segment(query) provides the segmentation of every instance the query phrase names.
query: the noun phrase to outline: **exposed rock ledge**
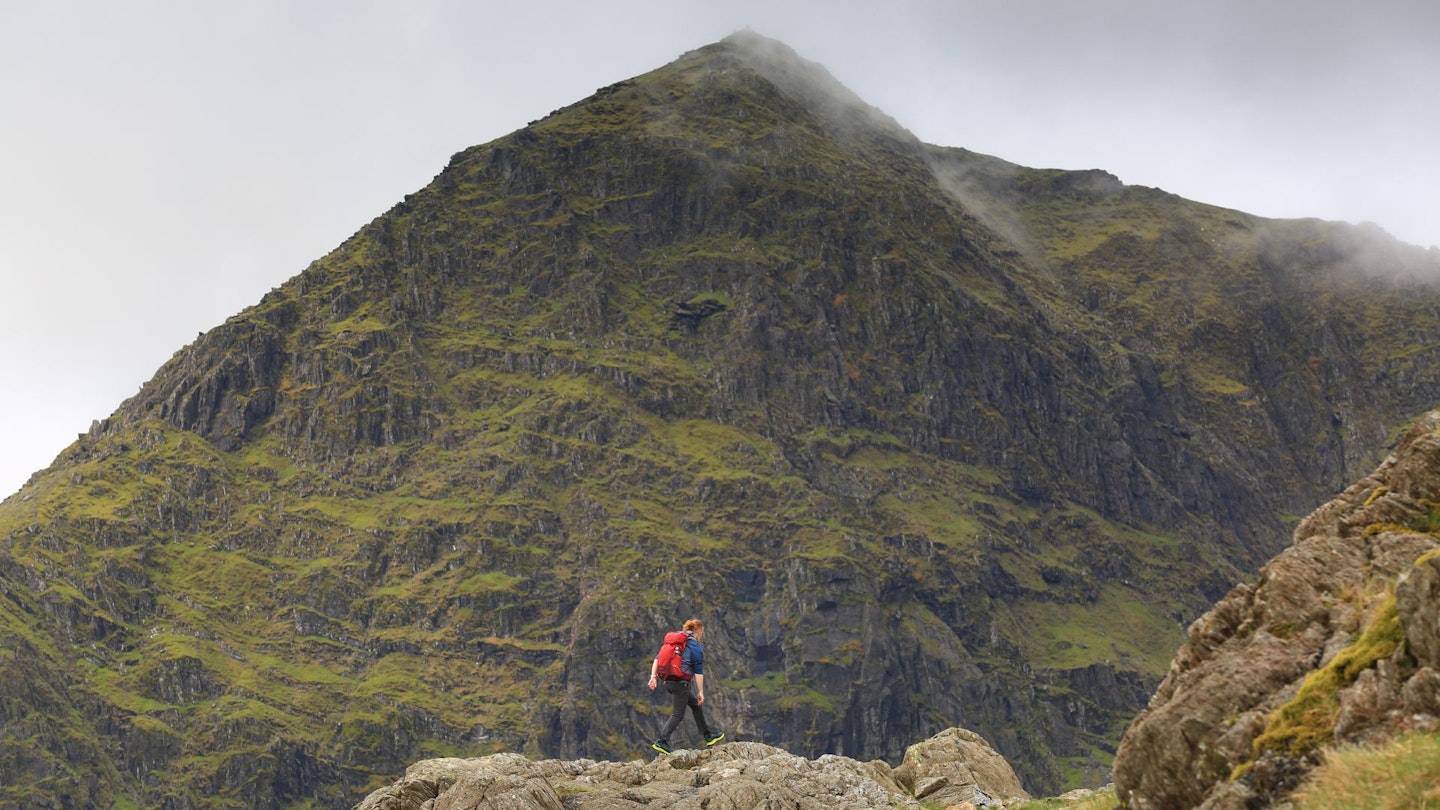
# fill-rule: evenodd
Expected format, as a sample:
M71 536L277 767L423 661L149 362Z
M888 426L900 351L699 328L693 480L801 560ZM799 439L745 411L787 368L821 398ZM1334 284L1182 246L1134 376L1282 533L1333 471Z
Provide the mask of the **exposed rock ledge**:
M1330 743L1381 743L1407 731L1432 732L1440 728L1440 410L1419 419L1383 465L1300 523L1292 545L1265 565L1257 582L1239 585L1193 625L1158 691L1120 740L1114 771L1118 795L1131 810L1190 808L1228 810L1267 805L1290 792L1319 758L1319 748ZM1286 708L1315 706L1288 716Z
M862 762L842 756L826 755L810 760L758 742L735 742L700 751L683 750L648 761L617 762L533 760L512 752L474 759L432 759L413 764L402 779L369 795L355 810L621 810L675 808L717 810L839 810L884 807L920 809L925 806L998 807L1028 798L1008 762L975 733L954 727L909 748L899 768L880 761Z

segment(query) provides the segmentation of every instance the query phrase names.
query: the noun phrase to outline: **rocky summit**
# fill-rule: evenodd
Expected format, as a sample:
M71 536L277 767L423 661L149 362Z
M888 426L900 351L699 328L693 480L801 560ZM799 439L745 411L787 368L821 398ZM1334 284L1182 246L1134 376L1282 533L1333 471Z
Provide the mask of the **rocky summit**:
M625 761L646 751L669 705L644 687L661 636L692 615L706 620L707 710L731 738L775 746L799 756L897 761L911 742L956 725L982 733L1036 795L1106 782L1121 733L1155 690L1187 625L1282 548L1299 519L1377 463L1407 422L1440 402L1440 258L1366 226L1256 217L1125 184L1106 172L1030 169L963 149L927 145L781 44L741 33L454 156L433 180L284 284L177 352L145 385L0 505L0 806L347 808L417 760L522 753L534 759ZM1267 631L1288 644L1311 644L1311 624Z
M908 749L901 765L893 769L883 761L861 762L831 753L810 760L761 743L741 742L699 751L684 749L648 762L534 761L517 754L499 754L477 759L433 759L414 764L396 783L372 792L353 810L479 810L505 808L513 810L632 810L637 807L706 810L751 810L790 808L796 810L947 807L996 808L1023 803L1028 797L1008 763L976 734L954 727Z

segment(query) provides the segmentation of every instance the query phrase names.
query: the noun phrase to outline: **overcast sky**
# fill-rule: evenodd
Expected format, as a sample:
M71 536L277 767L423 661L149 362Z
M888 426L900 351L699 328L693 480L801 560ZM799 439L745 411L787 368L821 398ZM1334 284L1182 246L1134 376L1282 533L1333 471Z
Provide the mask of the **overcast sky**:
M285 281L438 173L453 152L502 136L605 85L648 71L745 26L785 42L928 142L975 149L1032 167L1105 168L1124 180L1264 216L1372 221L1406 242L1440 245L1440 5L1433 1L1027 0L626 2L273 0L144 2L0 0L0 449L0 497L8 494L146 381L171 354Z

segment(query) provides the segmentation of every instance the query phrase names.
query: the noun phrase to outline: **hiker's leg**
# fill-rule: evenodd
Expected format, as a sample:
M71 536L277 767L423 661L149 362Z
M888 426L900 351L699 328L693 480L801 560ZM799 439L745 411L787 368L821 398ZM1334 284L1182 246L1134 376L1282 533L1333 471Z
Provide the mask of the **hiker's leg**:
M711 734L704 713L703 708L694 696L689 696L687 692L688 704L692 712L701 736L702 742L710 740Z
M668 743L671 736L683 720L690 697L688 682L665 681L665 686L672 699L672 714L661 732L660 739Z

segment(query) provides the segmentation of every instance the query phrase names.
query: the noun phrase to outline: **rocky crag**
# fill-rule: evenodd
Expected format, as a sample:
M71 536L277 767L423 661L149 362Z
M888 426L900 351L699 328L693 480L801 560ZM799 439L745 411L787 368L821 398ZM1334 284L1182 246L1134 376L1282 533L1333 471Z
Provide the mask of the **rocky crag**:
M373 792L353 810L630 810L640 807L703 810L868 810L879 807L918 810L927 807L999 808L1029 799L1008 763L976 734L954 727L908 749L900 766L893 769L883 761L862 762L833 754L810 760L761 743L739 742L699 751L685 750L649 761L617 762L534 760L515 754L499 754L477 759L433 759L414 764L393 784Z
M1398 449L1373 472L1307 518L1295 532L1294 543L1262 568L1259 579L1240 584L1193 625L1156 695L1123 736L1115 764L1116 789L1126 806L1137 810L1190 807L1238 809L1269 806L1297 786L1328 744L1382 743L1403 732L1440 730L1440 469L1440 412L1432 412L1411 428Z
M1402 424L1440 400L1438 258L1369 229L1333 223L1267 220L1124 184L1104 172L1030 169L964 150L926 145L780 44L747 34L713 44L454 157L432 181L260 301L180 350L148 383L0 506L0 806L343 807L419 758L519 751L538 757L624 759L641 752L665 709L642 685L661 633L692 614L707 619L714 710L727 731L797 753L895 761L912 741L957 724L984 734L1037 794L1107 781L1115 742L1159 681L1186 625L1278 550L1294 521L1373 465Z

